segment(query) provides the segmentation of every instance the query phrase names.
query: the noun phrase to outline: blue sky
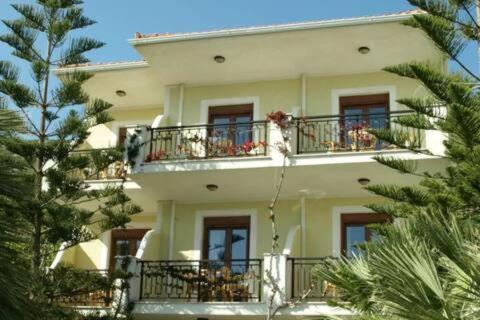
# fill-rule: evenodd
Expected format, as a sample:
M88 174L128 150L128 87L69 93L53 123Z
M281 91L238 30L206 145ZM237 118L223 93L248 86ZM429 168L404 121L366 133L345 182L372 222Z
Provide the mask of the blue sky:
M405 0L250 0L98 0L85 0L84 8L88 16L98 21L97 25L85 29L84 33L107 43L105 47L89 55L93 61L127 60L140 58L135 51L127 44L126 40L132 38L137 31L143 33L156 33L198 31L230 27L272 24L310 20L335 18L368 15L407 10L411 8ZM33 3L35 0L0 0L0 19L11 19L15 17L15 11L10 7L10 3ZM5 45L0 44L0 57L4 58L9 52ZM6 33L3 24L0 28L0 33Z
M82 33L108 43L105 47L92 53L88 56L94 61L131 60L140 58L127 42L137 31L143 33L168 33L191 31L198 31L230 27L274 24L309 20L339 18L397 12L413 8L404 0L225 0L221 1L217 0L85 0L85 11L88 16L98 21L98 24L86 29ZM15 11L10 7L10 3L33 3L35 0L0 0L0 19L11 19L16 17ZM465 55L466 63L477 71L476 55L475 48L470 48ZM10 50L4 44L0 43L0 59L8 59ZM0 33L5 33L5 28L1 24Z

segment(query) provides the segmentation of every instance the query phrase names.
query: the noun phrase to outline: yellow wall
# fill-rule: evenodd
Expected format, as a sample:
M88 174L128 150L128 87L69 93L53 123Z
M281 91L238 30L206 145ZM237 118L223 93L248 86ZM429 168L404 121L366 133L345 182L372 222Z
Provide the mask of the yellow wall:
M332 256L332 233L336 232L340 233L340 230L332 230L332 211L334 207L353 206L363 206L367 204L381 201L380 198L341 198L319 199L306 199L306 255L312 257Z
M290 112L300 111L301 101L301 79L292 79L265 81L222 85L200 86L186 86L184 93L184 106L182 120L182 125L197 124L201 123L201 108L202 100L238 98L245 97L258 97L260 106L258 112L259 119L264 119L268 112L279 110ZM322 77L307 76L307 116L332 115L332 102L331 91L337 89L348 89L387 86L395 86L397 98L413 96L425 96L425 91L416 81L396 76L386 72L379 72L375 73ZM148 119L152 121L158 115L167 112L163 106L135 106L135 108L114 110L111 113L115 121L103 126L93 127L93 134L88 141L92 147L106 147L114 145L116 133L114 128L119 121L123 125L127 122L133 125L142 120ZM180 86L172 86L167 88L169 95L168 118L161 125L177 125L179 114ZM397 106L402 110L402 106Z
M200 112L201 100L240 97L259 97L261 109L259 114L261 119L265 119L265 114L272 111L281 110L290 112L292 106L300 106L301 81L297 79L273 81L267 81L250 83L227 85L196 87L187 87L185 90L185 100L183 118L183 123L198 123L200 120Z
M194 247L195 227L195 217L198 211L213 210L217 211L226 210L230 212L235 209L242 210L254 209L257 213L257 221L250 221L257 224L257 244L256 242L257 251L254 258L261 258L268 249L271 242L271 236L270 232L271 228L268 218L268 202L253 202L251 203L213 204L178 204L176 207L174 252L174 259L191 259ZM277 212L278 218L278 228L279 232L282 236L280 240L281 246L283 249L288 231L291 225L295 225L300 223L299 207L297 201L283 201L279 203Z
M183 115L183 124L191 124L200 123L201 105L202 100L221 99L244 97L258 97L260 102L259 117L263 120L268 112L279 110L293 112L295 107L301 107L301 79L290 79L288 80L266 81L251 83L194 87L186 87L185 92L185 99ZM415 95L420 97L426 93L417 82L403 78L384 72L377 73L328 77L307 77L307 115L327 115L332 114L331 105L331 91L337 89L345 89L386 86L395 86L398 98ZM178 99L178 89L172 89L174 93L170 109L171 119L177 119Z
M183 204L177 204L175 211L174 238L173 247L173 259L194 259L194 250L196 214L200 211L226 211L225 217L236 210L254 210L257 214L257 220L250 222L256 225L256 251L251 258L262 258L263 254L270 251L271 239L271 225L268 216L268 202L248 202L242 203ZM332 230L332 212L334 207L353 206L362 206L369 203L382 201L378 198L370 197L368 198L341 198L307 199L305 203L306 207L306 257L313 257L331 256L332 252L332 232L340 232L340 230ZM81 268L91 269L100 268L102 259L101 255L105 253L105 243L98 239L77 246L69 250L62 261L71 263ZM280 244L279 253L283 250L290 228L301 224L301 209L299 200L284 200L277 203L276 211L278 232L280 236ZM150 245L146 248L144 259L151 260L168 259L170 236L170 204L164 206L161 231L151 236ZM301 256L301 233L297 232L291 256ZM134 220L140 223L150 223L152 230L155 225L156 216L139 216Z
M193 254L195 231L195 218L197 211L220 210L236 210L255 209L257 213L257 229L256 258L261 258L265 252L269 252L271 241L271 226L268 217L268 202L254 202L250 203L214 204L178 204L176 208L174 254L174 259L191 259ZM306 250L307 256L329 256L332 252L332 211L334 206L360 206L380 200L379 198L360 198L306 199ZM276 209L278 232L280 236L280 252L284 247L288 232L292 226L301 224L300 204L298 200L279 201ZM299 232L295 239L292 255L297 255L301 254L300 237Z
M135 108L130 110L128 109L115 109L112 111L110 113L114 119L114 121L132 121L134 125L134 123L139 120L152 119L152 120L158 115L163 113L163 106L155 106L141 107L135 106Z

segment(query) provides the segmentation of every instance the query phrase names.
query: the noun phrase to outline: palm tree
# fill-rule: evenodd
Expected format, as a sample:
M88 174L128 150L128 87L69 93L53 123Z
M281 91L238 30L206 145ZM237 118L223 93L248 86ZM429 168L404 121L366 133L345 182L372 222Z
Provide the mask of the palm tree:
M21 253L21 245L23 241L22 234L23 222L16 213L18 210L18 202L21 201L21 197L27 193L26 175L26 171L24 163L4 149L2 143L11 135L21 130L22 126L22 120L13 112L0 107L0 162L2 165L0 167L0 289L0 319L27 319L31 313L27 303L28 273L26 266L27 261Z

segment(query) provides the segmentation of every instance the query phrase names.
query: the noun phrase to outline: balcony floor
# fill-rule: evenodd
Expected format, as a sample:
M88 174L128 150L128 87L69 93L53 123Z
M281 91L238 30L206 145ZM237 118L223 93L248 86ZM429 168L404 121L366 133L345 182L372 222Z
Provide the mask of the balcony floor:
M166 319L196 319L200 317L205 317L209 319L265 319L267 312L267 308L265 303L221 303L217 302L201 303L182 303L160 302L137 302L133 312L137 320ZM282 310L279 314L280 319L306 319L321 315L325 315L336 316L342 318L349 318L353 316L351 312L341 309L328 306L326 302L307 302L299 305L295 308Z

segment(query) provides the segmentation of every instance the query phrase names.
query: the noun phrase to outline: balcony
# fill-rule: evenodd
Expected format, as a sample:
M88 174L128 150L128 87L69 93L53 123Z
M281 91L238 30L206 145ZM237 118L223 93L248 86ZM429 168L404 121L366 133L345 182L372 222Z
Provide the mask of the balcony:
M324 281L317 281L314 279L313 272L315 266L327 263L327 258L303 258L289 257L288 260L291 273L290 277L291 285L291 299L299 299L308 293L305 299L308 301L324 301L329 299L333 299L337 297L337 290L335 286Z
M345 152L376 151L397 149L397 147L386 142L378 139L367 131L369 128L378 129L384 128L393 130L408 138L409 143L416 148L420 148L424 139L423 132L417 129L399 126L395 121L398 117L414 114L407 110L406 112L399 112L381 113L365 115L353 115L319 116L313 117L297 118L295 127L297 140L297 154Z
M190 160L199 159L236 157L249 157L263 155L267 155L267 121L253 121L253 122L229 124L225 125L199 125L148 129L149 133L149 150L145 158L145 162L164 160L173 160L186 159Z
M77 288L73 291L67 286L70 284L61 284L57 283L58 286L67 285L62 295L53 295L53 300L60 305L64 307L86 308L109 308L112 304L114 295L113 278L109 270L83 270L78 272L73 271L72 277L80 279L85 275L85 288ZM98 287L98 290L91 291L93 287ZM96 285L92 286L93 282Z
M338 308L331 307L325 302L329 299L335 299L337 292L331 284L326 283L316 284L312 271L315 265L326 262L326 258L295 258L280 254L274 255L266 254L263 259L255 259L223 261L205 260L165 260L151 261L141 260L131 256L117 257L117 267L130 276L126 280L130 289L122 294L121 290L101 291L90 293L78 293L62 300L56 299L60 304L67 307L74 307L84 310L88 307L116 308L125 303L134 302L133 314L140 319L156 317L160 316L170 318L180 315L196 318L208 315L223 318L231 316L246 315L264 317L267 313L268 304L273 301L274 305L282 305L291 299L296 300L303 295L311 288L310 294L295 307L282 310L279 314L283 316L317 316L321 314L337 316L350 316L351 312ZM271 281L265 279L274 279L281 291L272 300Z
M208 260L190 261L183 260L145 261L140 261L140 301L171 301L187 303L208 302L233 302L256 303L265 301L262 296L264 289L264 261L259 259L250 259L248 260L233 260L228 262ZM284 281L285 288L289 288L290 298L297 299L309 292L306 301L325 301L329 299L333 299L338 295L334 286L325 282L317 282L313 275L314 266L327 262L327 258L303 258L287 257L287 273L281 277L280 281Z
M144 163L166 160L188 160L231 158L244 158L270 155L279 141L278 129L266 121L253 121L253 122L218 125L199 125L157 128L146 128ZM378 139L367 131L371 128L384 128L396 130L403 136L407 137L410 145L421 149L424 139L424 132L413 128L402 127L395 122L398 117L413 114L408 111L363 115L342 115L293 118L289 134L292 138L289 142L294 155L310 154L335 153L395 150L397 147Z
M228 262L207 260L193 261L140 261L140 295L139 300L179 301L186 302L260 302L262 291L262 260L255 259L247 260L233 260Z
M78 175L83 180L99 180L120 179L123 177L124 173L123 152L116 148L102 148L98 149L88 149L76 150L70 155L80 161L85 161L85 168L82 170L77 170L74 174Z

